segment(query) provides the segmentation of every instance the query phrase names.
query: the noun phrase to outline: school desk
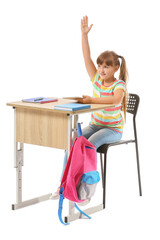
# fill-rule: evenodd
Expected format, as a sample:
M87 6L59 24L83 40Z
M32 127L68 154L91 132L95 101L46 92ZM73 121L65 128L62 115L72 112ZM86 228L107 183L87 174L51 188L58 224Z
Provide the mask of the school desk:
M7 103L8 106L12 106L14 109L14 166L16 169L16 203L12 205L12 210L20 209L21 208L50 199L51 193L32 199L24 201L22 201L22 169L24 156L23 152L24 148L24 143L55 148L67 150L69 155L72 143L77 136L77 131L78 115L91 112L97 110L101 110L107 108L112 105L104 104L91 104L91 108L77 111L69 111L55 110L54 107L56 105L74 102L76 100L58 98L58 101L49 103L42 104L38 103L29 103L20 101L16 102ZM80 218L80 213L75 213L74 204L73 202L69 201L69 215L65 218L65 222L69 222L74 220ZM103 204L89 208L83 211L87 213L87 214L91 214L95 212L103 209Z

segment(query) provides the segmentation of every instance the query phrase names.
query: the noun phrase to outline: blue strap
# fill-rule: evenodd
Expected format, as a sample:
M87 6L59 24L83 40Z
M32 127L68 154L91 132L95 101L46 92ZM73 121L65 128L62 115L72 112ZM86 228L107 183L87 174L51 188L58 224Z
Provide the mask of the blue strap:
M77 210L85 216L89 218L90 219L92 218L84 212L78 207L76 203L74 203L75 206Z
M63 193L64 190L62 186L61 187L59 192L60 194L59 202L58 215L59 219L61 223L65 225L69 225L69 223L65 223L62 219L62 215L63 203L64 198ZM90 219L92 218L84 212L78 207L76 203L74 203L75 206L77 210L85 216L89 218Z
M61 223L65 225L69 225L69 223L65 223L62 219L62 213L63 205L63 201L64 197L63 196L63 192L64 190L62 186L61 186L60 190L59 194L60 193L59 203L58 214L59 219Z
M82 136L81 124L79 122L78 124L78 137L81 136Z

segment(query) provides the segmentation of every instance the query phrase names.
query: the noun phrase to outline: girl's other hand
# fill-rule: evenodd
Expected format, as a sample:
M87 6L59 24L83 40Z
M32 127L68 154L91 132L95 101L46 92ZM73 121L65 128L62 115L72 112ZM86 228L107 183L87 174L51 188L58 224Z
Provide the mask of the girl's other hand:
M85 104L92 103L92 97L91 97L87 95L83 95L83 98L78 100L79 103L84 103Z
M81 28L82 34L88 34L88 33L91 29L93 25L92 23L89 28L88 23L88 17L86 16L84 16L82 20L81 18Z

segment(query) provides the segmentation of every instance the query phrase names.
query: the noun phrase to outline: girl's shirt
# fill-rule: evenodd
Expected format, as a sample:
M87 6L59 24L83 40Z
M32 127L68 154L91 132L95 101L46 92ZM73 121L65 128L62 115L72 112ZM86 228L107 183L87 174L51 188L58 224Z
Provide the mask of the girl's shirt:
M103 110L97 111L92 112L90 124L96 125L102 127L107 127L112 129L121 133L123 132L124 122L121 112L122 103L118 105L113 106L115 107L110 107ZM111 85L105 86L102 84L102 80L97 72L92 80L91 79L93 86L93 97L97 98L98 97L102 97L113 96L116 90L119 89L123 89L124 91L126 90L125 83L124 81L116 79Z

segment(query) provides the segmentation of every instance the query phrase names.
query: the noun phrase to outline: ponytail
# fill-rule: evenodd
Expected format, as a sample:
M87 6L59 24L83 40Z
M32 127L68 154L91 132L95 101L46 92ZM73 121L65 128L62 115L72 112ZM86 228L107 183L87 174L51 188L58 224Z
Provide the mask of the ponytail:
M124 118L126 123L126 118L127 102L127 98L128 94L127 89L127 83L128 73L127 69L126 62L123 56L119 56L117 57L121 58L122 61L121 62L120 70L119 79L123 80L124 81L126 85L126 89L124 97L122 103L123 110L124 112Z

